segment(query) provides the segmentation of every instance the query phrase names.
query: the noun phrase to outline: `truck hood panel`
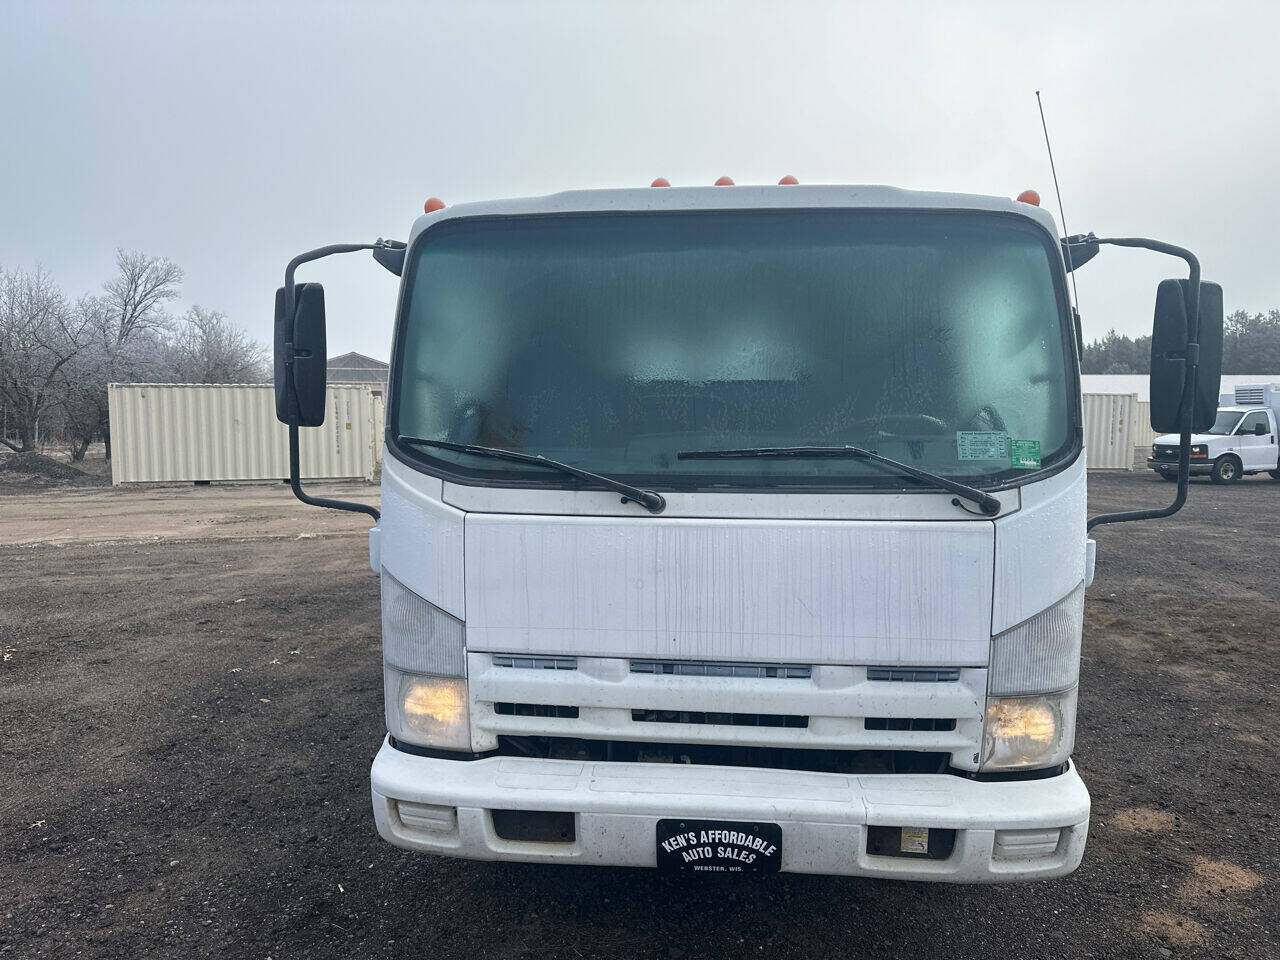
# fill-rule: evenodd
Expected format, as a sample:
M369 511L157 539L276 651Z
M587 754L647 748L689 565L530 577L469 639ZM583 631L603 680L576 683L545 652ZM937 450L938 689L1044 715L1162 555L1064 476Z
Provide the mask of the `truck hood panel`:
M465 599L468 649L475 651L530 652L588 656L787 661L811 663L979 666L988 663L992 609L994 526L988 522L782 521L521 516L468 514L465 523Z
M1190 438L1191 444L1207 444L1216 441L1229 441L1235 438L1229 435L1211 434L1192 434ZM1180 443L1180 436L1176 434L1157 435L1153 440L1153 444L1176 446Z

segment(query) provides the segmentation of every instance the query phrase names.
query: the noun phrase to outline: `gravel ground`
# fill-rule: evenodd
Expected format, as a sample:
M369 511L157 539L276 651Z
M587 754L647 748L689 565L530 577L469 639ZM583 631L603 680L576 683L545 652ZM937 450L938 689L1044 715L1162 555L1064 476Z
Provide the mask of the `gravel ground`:
M0 957L611 957L1221 957L1280 958L1277 702L1280 602L1272 547L1280 534L1280 483L1250 479L1232 487L1193 486L1191 505L1173 520L1098 529L1098 573L1088 603L1077 760L1094 797L1094 820L1084 865L1062 881L983 888L793 876L676 878L632 870L469 863L404 853L377 839L368 802L368 766L382 734L376 577L369 571L362 519L303 507L276 486L0 492L0 730ZM1167 501L1173 489L1145 473L1091 477L1092 511Z

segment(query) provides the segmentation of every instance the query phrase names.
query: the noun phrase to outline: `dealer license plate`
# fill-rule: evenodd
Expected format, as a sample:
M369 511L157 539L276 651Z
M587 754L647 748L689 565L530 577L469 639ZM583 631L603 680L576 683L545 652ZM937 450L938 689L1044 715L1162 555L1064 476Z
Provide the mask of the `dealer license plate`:
M666 871L688 871L712 873L755 872L778 872L780 868L782 831L779 824L704 820L662 819L656 824L657 868Z

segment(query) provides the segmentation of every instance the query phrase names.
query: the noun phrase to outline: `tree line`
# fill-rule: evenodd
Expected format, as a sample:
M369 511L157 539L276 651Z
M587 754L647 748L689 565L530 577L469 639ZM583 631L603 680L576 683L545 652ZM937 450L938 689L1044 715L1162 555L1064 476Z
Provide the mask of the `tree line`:
M5 421L0 444L20 452L36 450L38 436L58 438L70 446L72 460L81 461L92 442L103 439L110 459L110 436L107 404L108 382L259 383L269 380L266 349L229 321L225 314L196 305L177 318L165 309L178 295L185 274L170 260L133 251L117 250L115 275L104 283L100 292L70 300L45 269L0 269L0 403Z
M1238 310L1224 317L1222 369L1224 373L1274 375L1280 372L1280 309L1272 309L1265 313L1254 313ZM1089 374L1146 374L1150 372L1151 336L1145 336L1134 339L1118 334L1113 328L1105 336L1085 345L1082 360L1082 372Z

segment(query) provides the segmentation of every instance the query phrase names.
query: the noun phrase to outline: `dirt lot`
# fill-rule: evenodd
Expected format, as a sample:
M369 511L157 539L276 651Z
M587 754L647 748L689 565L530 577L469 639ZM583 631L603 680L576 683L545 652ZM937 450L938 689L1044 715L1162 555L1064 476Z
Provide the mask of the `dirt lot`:
M1097 529L1099 570L1089 598L1077 759L1094 797L1093 828L1083 867L1068 879L1020 886L973 888L804 877L671 879L643 871L467 863L404 854L377 839L368 802L368 765L382 735L376 578L368 569L364 518L302 507L281 486L0 491L0 957L570 957L830 956L835 957L1280 957L1277 682L1280 677L1280 600L1275 561L1280 534L1280 483L1254 479L1228 488L1195 484L1189 507L1175 520ZM1164 503L1173 490L1146 473L1091 478L1092 510ZM344 491L373 500L368 487Z

